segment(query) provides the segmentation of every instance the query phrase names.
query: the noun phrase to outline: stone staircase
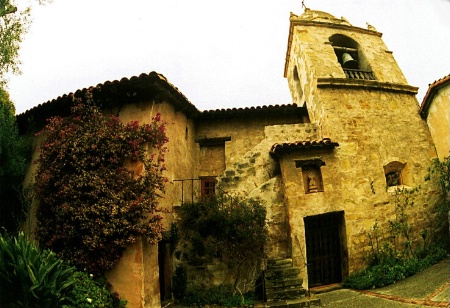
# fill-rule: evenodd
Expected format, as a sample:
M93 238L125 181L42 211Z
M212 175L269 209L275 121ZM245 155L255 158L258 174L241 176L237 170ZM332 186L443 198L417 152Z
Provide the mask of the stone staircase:
M306 294L306 290L302 287L303 279L299 278L300 268L292 266L292 259L279 259L277 260L267 260L267 267L265 276L266 296L267 301L271 301L300 298Z
M320 299L313 298L306 295L307 291L302 287L303 281L299 276L300 272L300 268L293 266L292 259L273 259L271 260L267 260L267 267L265 275L265 288L266 302L260 307L309 307L315 305L320 305Z

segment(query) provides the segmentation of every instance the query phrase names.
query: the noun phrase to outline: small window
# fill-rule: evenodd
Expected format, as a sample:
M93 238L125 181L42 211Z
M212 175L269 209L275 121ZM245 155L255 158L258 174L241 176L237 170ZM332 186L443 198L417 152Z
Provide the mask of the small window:
M394 161L384 166L384 170L386 182L387 187L392 187L397 186L404 185L402 177L402 172L404 168L405 164L398 161Z
M201 178L201 195L202 199L207 198L211 198L215 196L215 191L216 181L215 177L203 177L205 178Z
M385 175L386 177L386 182L388 187L401 185L401 176L399 171L392 171L394 172L390 172Z

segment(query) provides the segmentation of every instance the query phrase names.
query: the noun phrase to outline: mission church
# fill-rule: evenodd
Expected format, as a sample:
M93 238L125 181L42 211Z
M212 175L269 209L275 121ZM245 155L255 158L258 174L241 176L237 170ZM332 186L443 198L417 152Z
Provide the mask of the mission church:
M291 13L284 72L292 97L291 104L255 107L200 111L173 85L161 74L154 72L101 84L74 92L75 97L81 97L89 90L108 112L118 115L123 122L136 121L147 124L158 112L167 123L168 149L165 159L167 183L165 196L160 200L161 206L172 211L166 217L166 227L176 220L176 206L216 193L217 185L226 192L261 198L266 203L269 237L265 250L266 258L272 260L291 260L290 266L298 268L303 288L342 282L344 278L366 266L364 257L369 249L367 235L375 223L386 224L394 215L394 197L396 189L421 187L414 209L408 210L416 236L425 228L432 228L432 214L439 196L438 187L432 182L424 180L432 159L437 156L432 136L425 120L421 118L416 97L419 88L409 85L393 56L382 40L382 34L372 27L362 28L353 26L346 20L324 12L306 9L300 16ZM170 298L171 282L175 266L182 261L175 257L176 249L163 241L157 247L139 241L128 248L117 266L106 276L116 291L129 302L129 307L158 307L163 299ZM70 93L40 105L18 116L19 129L24 132L43 125L49 116L68 114L73 97ZM202 275L211 279L211 283L220 283L220 273L214 273L214 267L204 267ZM28 175L29 182L36 167L31 166ZM36 222L30 221L29 226L31 233ZM30 216L33 221L34 206Z

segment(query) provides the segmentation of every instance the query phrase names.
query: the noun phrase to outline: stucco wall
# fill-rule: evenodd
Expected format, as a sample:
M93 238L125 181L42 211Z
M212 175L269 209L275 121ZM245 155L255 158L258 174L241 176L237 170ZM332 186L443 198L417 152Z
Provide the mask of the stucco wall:
M440 89L433 98L433 100L428 110L427 123L434 141L439 158L442 159L450 155L450 83L448 83Z
M187 118L184 113L175 111L172 105L166 102L159 103L147 102L142 102L137 104L128 104L120 111L119 116L122 122L138 121L140 124L149 123L155 114L160 113L162 121L166 121L167 133L169 140L167 145L168 151L165 155L165 164L167 169L164 174L168 179L165 193L160 200L160 206L170 211L164 215L164 227L169 230L173 217L171 211L174 205L179 205L180 193L172 180L176 179L193 177L199 150L195 140L195 128L192 120ZM127 249L115 268L107 274L108 281L112 284L114 291L118 292L120 296L128 301L129 307L155 307L160 305L160 299L158 257L158 250L157 246L144 243L140 240ZM28 234L33 235L36 225L36 204L33 203L26 223L24 228ZM38 167L32 163L27 173L25 184L31 183L34 179L34 173ZM39 157L36 150L33 155L33 161ZM36 147L40 143L41 139L35 139ZM105 111L106 115L112 111Z
M160 206L170 212L163 215L165 229L169 230L173 219L172 209L174 205L179 205L180 193L179 188L173 180L193 178L194 174L198 152L198 146L195 142L195 128L192 120L188 119L184 113L176 111L172 105L167 103L142 102L138 104L127 104L121 111L119 116L123 122L137 121L141 124L149 122L157 113L161 113L161 120L166 122L166 133L169 139L167 146L168 150L165 154L165 159L164 163L167 169L164 174L169 180L165 187L165 192L160 200ZM108 274L108 280L119 294L130 302L130 307L154 307L159 306L160 300L159 270L158 259L158 250L157 246L144 243L141 240L129 248L120 260L118 265Z

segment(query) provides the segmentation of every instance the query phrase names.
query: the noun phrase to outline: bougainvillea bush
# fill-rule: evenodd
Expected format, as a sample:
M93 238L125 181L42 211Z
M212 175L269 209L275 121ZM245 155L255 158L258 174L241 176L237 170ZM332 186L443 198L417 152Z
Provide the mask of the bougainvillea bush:
M53 250L61 257L77 267L90 273L101 274L113 267L120 257L126 246L143 236L151 243L155 243L160 239L162 230L162 219L158 202L159 195L164 191L163 163L168 139L165 133L165 125L160 119L159 114L152 118L152 123L141 125L137 122L123 124L117 116L105 116L92 100L80 101L73 107L69 118L53 117L39 134L44 138L40 151L35 182L35 193L38 204L37 220L37 238L41 247Z

